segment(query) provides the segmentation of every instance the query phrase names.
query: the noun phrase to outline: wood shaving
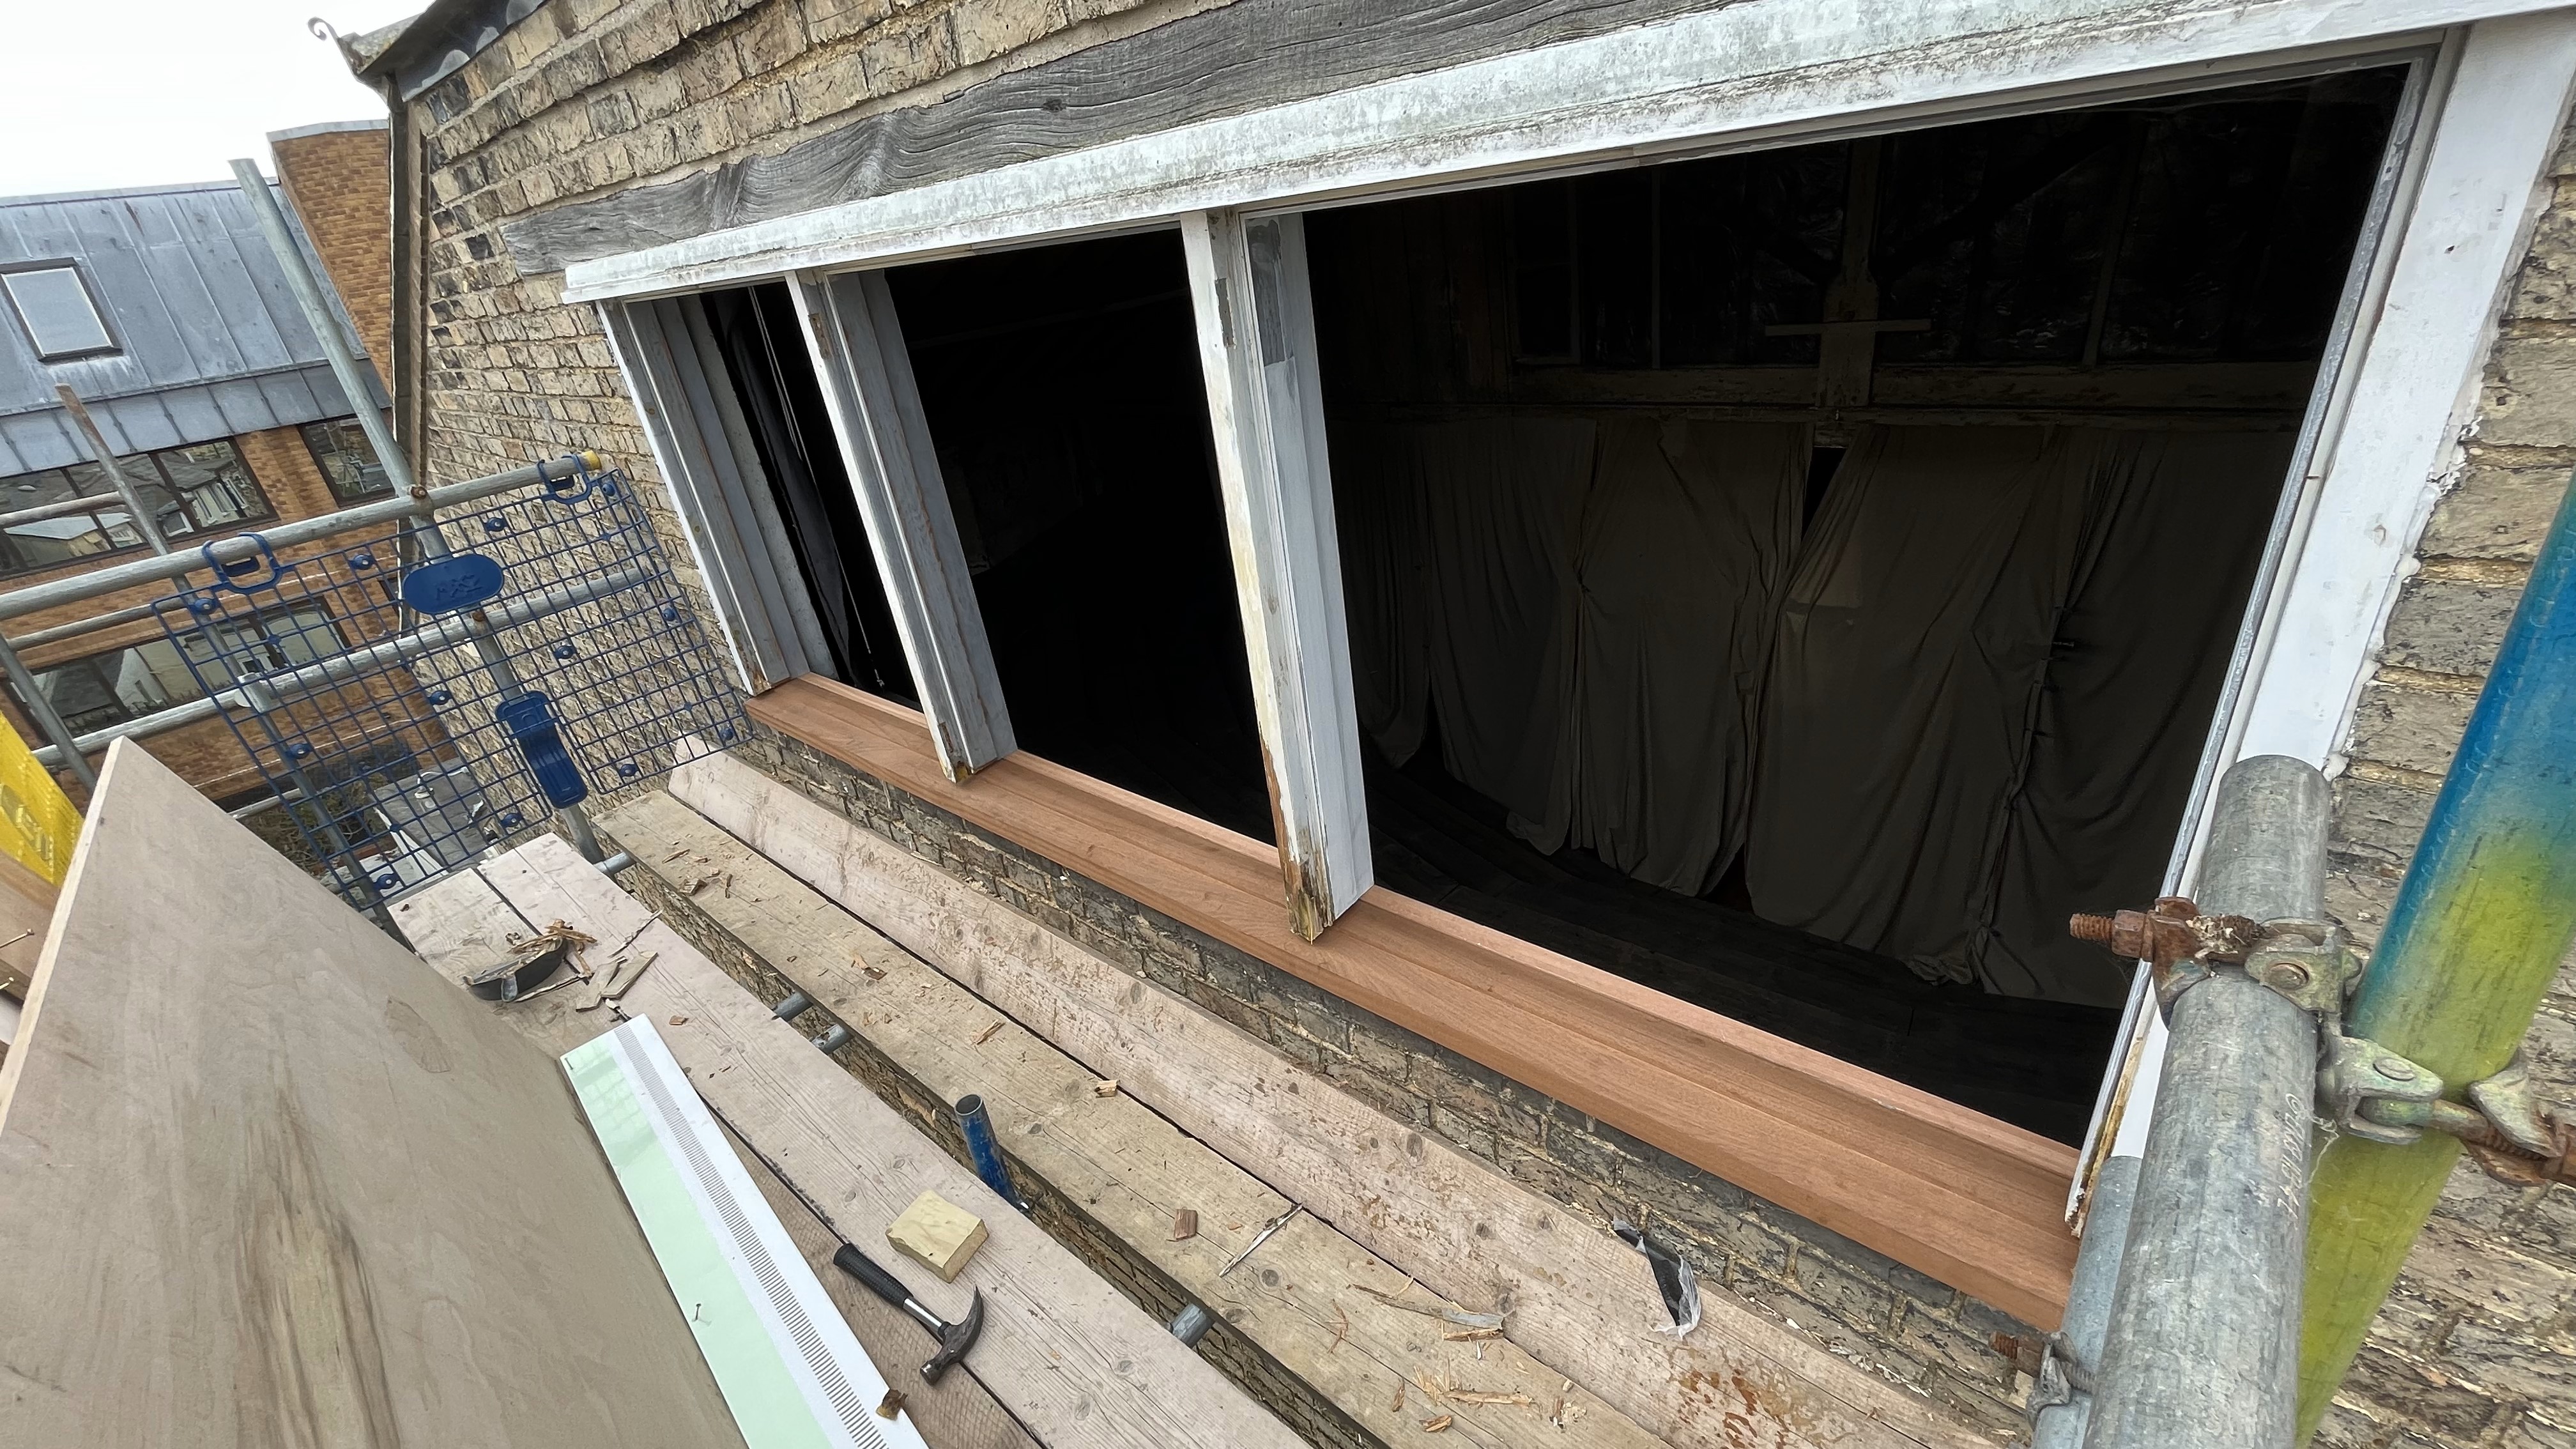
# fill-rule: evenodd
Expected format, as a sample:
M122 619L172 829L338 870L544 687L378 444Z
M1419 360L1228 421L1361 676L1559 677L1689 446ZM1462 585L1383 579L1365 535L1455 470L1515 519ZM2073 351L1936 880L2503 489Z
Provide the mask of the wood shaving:
M1175 1242L1189 1240L1198 1234L1198 1215L1194 1209L1184 1208L1175 1211L1169 1240Z
M1094 1096L1100 1098L1108 1098L1117 1095L1119 1084L1115 1079L1105 1079L1093 1083L1092 1090Z
M1481 1340L1498 1338L1502 1335L1500 1328L1473 1328L1442 1333L1442 1340L1452 1342Z
M1531 1395L1521 1392L1505 1393L1451 1388L1445 1392L1445 1399L1450 1402L1479 1405L1535 1406L1535 1400Z
M863 974L871 981L883 980L887 973L882 969L866 962L860 958L853 956L853 962L858 965Z
M688 853L687 847L682 847L663 858L663 863L672 863L679 860Z
M905 1395L901 1390L889 1388L875 1411L878 1416L891 1421L897 1418L905 1403Z
M1499 1313L1479 1313L1453 1307L1447 1304L1423 1305L1404 1302L1395 1295L1357 1283L1346 1285L1374 1298L1387 1306L1436 1318L1464 1328L1503 1328L1505 1315Z
M1407 1384L1400 1379L1391 1406L1391 1411L1401 1412L1405 1406Z
M1448 1431L1454 1423L1453 1416L1445 1414L1425 1422L1421 1426L1424 1433L1440 1433Z
M997 1020L986 1027L972 1039L972 1044L979 1046L988 1042L1001 1031L1004 1023Z
M725 898L730 899L733 894L733 875L729 872L722 874L722 890Z
M689 1019L686 1015L674 1015L668 1019L668 1024L675 1027L685 1025Z
M714 879L712 876L700 876L692 879L685 889L684 894L694 896Z

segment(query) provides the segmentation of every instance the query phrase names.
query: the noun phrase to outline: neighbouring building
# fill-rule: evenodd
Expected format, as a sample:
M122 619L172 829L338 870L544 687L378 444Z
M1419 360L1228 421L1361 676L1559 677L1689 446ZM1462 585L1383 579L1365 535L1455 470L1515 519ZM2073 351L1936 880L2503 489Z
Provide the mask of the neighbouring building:
M646 482L732 653L762 735L736 755L1075 946L1227 1020L1390 1119L1388 1173L1433 1139L1586 1222L1641 1217L1758 1322L1706 1327L1744 1356L1799 1361L1812 1402L1720 1401L1678 1345L1671 1374L1588 1386L1673 1443L2008 1441L2023 1423L2031 1347L2062 1309L2082 1182L2144 1136L2143 1039L2127 978L2064 939L2064 918L2187 885L2217 770L2247 754L2295 754L2338 781L2333 910L2366 942L2386 908L2576 455L2576 153L2566 146L2576 11L2511 0L1985 0L1942 8L1664 0L1363 5L1332 0L441 0L347 50L392 107L389 351L398 435L433 482L595 447ZM2506 1189L2462 1170L2323 1431L2334 1446L2576 1444L2576 1198ZM2555 1096L2576 1094L2575 992L2545 1005L2529 1053ZM1382 1222L1335 1225L1464 1302L1469 1290ZM1872 1425L1890 1384L1935 1428Z
M66 578L135 556L148 548L56 391L66 387L80 399L174 550L387 497L391 489L239 189L226 182L0 200L0 284L6 291L0 339L0 513L93 498L96 507L0 524L0 591ZM357 335L372 355L384 355L389 304L385 126L380 120L306 128L274 136L284 191L315 254L350 305ZM27 646L24 659L55 708L78 735L109 730L200 697L197 677L155 616ZM268 791L225 722L210 718L149 737L147 747L214 799L238 806ZM13 639L168 597L169 585L145 585L12 620ZM45 743L12 693L8 718L31 743ZM337 624L299 618L284 634L297 639Z

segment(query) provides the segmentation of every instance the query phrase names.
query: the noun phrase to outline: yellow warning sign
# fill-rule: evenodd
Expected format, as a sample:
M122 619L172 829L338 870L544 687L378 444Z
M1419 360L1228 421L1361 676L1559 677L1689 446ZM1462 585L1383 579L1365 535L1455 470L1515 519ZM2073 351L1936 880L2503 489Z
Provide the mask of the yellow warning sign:
M0 721L0 849L57 886L63 884L79 830L81 817L48 771L36 761L27 744L5 721Z

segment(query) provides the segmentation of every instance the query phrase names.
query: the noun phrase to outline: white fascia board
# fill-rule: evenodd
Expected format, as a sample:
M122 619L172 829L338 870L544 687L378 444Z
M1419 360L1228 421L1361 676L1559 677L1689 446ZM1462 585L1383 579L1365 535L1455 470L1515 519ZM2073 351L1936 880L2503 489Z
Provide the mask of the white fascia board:
M1754 0L1709 11L1383 82L584 262L567 268L566 301L722 286L799 269L877 265L1175 220L1189 212L1230 207L1280 208L1542 169L1773 142L1836 125L1862 130L1971 108L2140 86L2222 82L2229 74L2428 38L2448 26L2550 8L2543 0L2170 0L2160 3L2065 0L1943 0L1898 6L1859 0Z

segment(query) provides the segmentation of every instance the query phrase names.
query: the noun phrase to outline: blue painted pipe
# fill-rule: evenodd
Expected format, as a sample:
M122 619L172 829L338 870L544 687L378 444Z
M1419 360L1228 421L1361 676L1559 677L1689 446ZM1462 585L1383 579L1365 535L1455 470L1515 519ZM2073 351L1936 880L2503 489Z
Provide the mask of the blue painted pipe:
M984 1103L979 1094L970 1094L959 1099L954 1106L977 1175L1007 1202L1025 1213L1029 1204L1018 1194L1000 1150Z
M2368 1038L2439 1076L2453 1102L2472 1084L2508 1065L2576 932L2576 487L2570 488L2543 545L2346 1019L2347 1034ZM2428 1131L2410 1146L2339 1137L2328 1146L2311 1173L2312 1212L2304 1302L2301 1387L2301 1437L2322 1418L2461 1150L2456 1139Z

